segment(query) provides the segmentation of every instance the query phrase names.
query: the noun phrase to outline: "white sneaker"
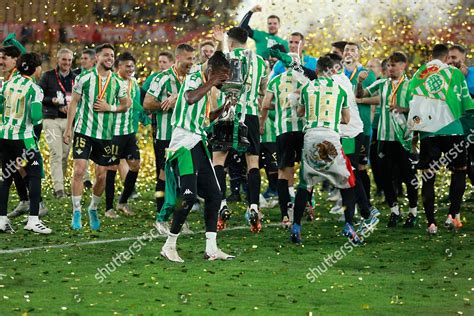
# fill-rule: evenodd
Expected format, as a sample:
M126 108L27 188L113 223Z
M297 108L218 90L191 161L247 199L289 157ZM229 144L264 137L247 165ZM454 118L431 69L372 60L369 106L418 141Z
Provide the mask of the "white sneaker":
M432 224L428 227L427 232L431 235L436 235L437 233L437 226L434 224Z
M30 219L24 227L25 230L33 231L33 232L41 234L51 234L52 230L51 229L46 227L42 221L38 219L36 220L34 220Z
M156 221L154 224L154 226L157 230L160 235L168 235L169 231L168 223L166 222L160 222Z
M343 204L336 204L334 207L333 206L329 212L330 214L339 215L344 213L344 209L342 205Z
M14 218L20 216L20 215L28 213L29 209L29 201L20 201L16 208L10 213L7 216L10 218Z
M264 195L260 194L259 199L260 208L269 208L269 207L267 200L262 196Z
M105 217L113 219L119 218L119 216L115 211L114 209L110 209L105 212Z
M7 217L3 216L1 217L0 218L0 232L9 233L13 233L16 231L14 231L10 221Z
M123 212L126 216L134 216L135 214L131 208L127 203L122 204L118 203L120 204L117 204L117 210L119 210Z
M186 221L183 225L181 231L182 234L193 234L193 232L190 228L188 222ZM169 228L168 231L169 233Z
M334 189L330 191L328 195L327 201L335 202L341 199L340 189Z
M48 214L49 211L47 207L45 206L44 202L40 202L39 205L39 217L42 217Z
M204 256L204 259L211 261L218 260L230 260L235 259L235 256L230 255L223 252L222 250L218 249L217 250L215 253L210 254L206 252Z
M285 229L289 229L291 226L292 222L290 221L288 216L284 216L280 224L281 224L281 227Z
M200 210L200 204L201 203L197 202L195 203L194 204L192 208L191 207L191 212L196 212Z
M184 261L178 254L176 249L175 247L167 246L163 246L161 251L160 254L164 257L170 261L174 262L183 263Z

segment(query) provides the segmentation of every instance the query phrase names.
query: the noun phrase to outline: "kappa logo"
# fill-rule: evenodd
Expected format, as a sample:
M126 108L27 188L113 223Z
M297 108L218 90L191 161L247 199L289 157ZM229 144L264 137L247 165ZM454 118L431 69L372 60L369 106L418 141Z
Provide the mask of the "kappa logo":
M34 166L38 166L39 165L38 161L35 161L31 164Z
M186 189L184 193L184 195L189 195L194 193L190 190L190 189Z

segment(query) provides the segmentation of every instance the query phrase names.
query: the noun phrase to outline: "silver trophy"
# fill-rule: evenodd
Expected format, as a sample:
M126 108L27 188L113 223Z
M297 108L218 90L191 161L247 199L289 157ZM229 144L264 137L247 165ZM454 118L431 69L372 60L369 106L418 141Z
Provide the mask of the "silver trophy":
M240 117L241 113L236 113L235 109L238 101L242 94L246 92L246 84L249 76L250 70L251 51L244 51L245 57L241 59L236 58L232 58L227 54L230 65L230 79L224 82L220 90L225 96L224 110L218 118L214 127L213 136L211 139L213 146L223 151L229 150L230 148L241 149L248 147L250 145L247 139L248 128L242 121Z

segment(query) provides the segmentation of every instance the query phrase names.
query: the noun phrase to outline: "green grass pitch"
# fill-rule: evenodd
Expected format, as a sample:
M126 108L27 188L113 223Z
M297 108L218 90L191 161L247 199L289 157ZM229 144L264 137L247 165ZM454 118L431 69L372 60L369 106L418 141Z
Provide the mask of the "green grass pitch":
M138 215L131 218L122 217L113 221L102 216L102 230L95 234L89 230L85 211L83 218L84 229L78 233L70 230L70 200L46 199L51 212L44 221L54 230L51 236L39 236L23 231L20 218L13 221L17 233L12 235L0 234L0 315L52 315L56 314L77 315L170 315L245 314L270 315L473 315L474 270L473 265L473 203L464 203L465 226L458 232L449 232L442 227L447 209L441 202L438 206L439 235L432 237L427 236L423 213L418 228L409 230L401 228L387 229L388 210L384 206L377 229L366 239L365 245L353 249L327 266L321 263L348 241L339 235L343 224L327 212L332 205L326 202L324 194L318 197L316 207L317 221L303 223L304 245L296 246L289 242L289 232L276 225L279 219L278 208L265 211L267 225L260 234L251 234L244 221L242 205L232 204L233 216L231 227L244 227L218 233L218 244L225 251L237 256L236 260L225 262L210 262L203 260L204 234L183 235L178 238L178 250L185 263L177 264L165 261L159 253L165 239L161 237L153 240L144 239L140 242L132 238L148 233L153 230L154 210L152 193L141 189L141 197L131 202ZM190 215L191 228L197 232L204 230L202 213L198 212ZM119 261L119 265L111 266L111 262L119 253L127 252L131 256ZM316 267L326 271L316 278L308 278L308 272ZM98 270L107 266L113 268L98 278ZM22 252L7 252L29 247L44 247ZM107 241L103 243L90 244L94 241Z

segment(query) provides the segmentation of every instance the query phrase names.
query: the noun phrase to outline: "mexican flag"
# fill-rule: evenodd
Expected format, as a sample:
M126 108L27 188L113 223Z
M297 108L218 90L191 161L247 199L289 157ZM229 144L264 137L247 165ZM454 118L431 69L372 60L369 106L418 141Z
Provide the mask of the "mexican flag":
M413 131L435 132L448 125L454 121L460 119L463 114L466 110L474 109L473 102L469 95L465 78L461 71L454 67L446 65L439 60L433 60L420 68L411 80L408 90L410 101L409 105L410 109L408 117L408 128Z

